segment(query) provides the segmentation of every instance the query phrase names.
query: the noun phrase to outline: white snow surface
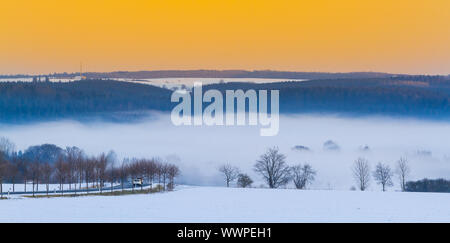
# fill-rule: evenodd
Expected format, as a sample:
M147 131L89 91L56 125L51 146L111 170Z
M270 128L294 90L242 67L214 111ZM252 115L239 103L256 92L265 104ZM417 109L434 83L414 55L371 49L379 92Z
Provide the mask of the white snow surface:
M0 222L179 222L183 223L192 222L350 222L450 222L450 194L438 193L368 192L344 191L278 189L260 189L253 188L247 189L212 187L202 187L180 186L176 191L172 192L123 196L92 196L73 198L55 198L45 199L18 198L7 200L0 200Z

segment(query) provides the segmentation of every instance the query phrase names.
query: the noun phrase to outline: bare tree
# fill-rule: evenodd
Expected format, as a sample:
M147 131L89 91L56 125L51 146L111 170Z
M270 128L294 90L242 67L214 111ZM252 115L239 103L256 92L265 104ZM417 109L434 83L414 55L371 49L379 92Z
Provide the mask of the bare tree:
M259 161L258 159L255 165L255 171L261 174L267 183L270 188L277 188L280 186L286 185L290 179L290 167L286 164L285 159L285 155L279 153L279 149L276 147L268 149L268 150L265 154L261 155Z
M69 188L69 190L72 190L72 185L74 182L76 178L75 170L76 168L76 160L73 158L68 156L65 158L66 168L66 177Z
M131 175L131 180L138 179L143 172L139 163L139 160L135 158L133 158L129 164L129 168L128 166L129 172L130 177ZM132 191L134 192L135 187L134 182L132 186ZM142 190L142 187L141 188Z
M6 177L7 177L8 167L8 161L6 160L4 152L0 151L0 199L3 198L3 182Z
M35 195L35 191L39 191L38 190L39 181L41 174L41 169L40 162L36 161L35 160L32 164L31 162L30 171L32 173L30 173L32 181L32 185L33 189L32 192L33 198ZM37 185L36 190L35 189L35 185L36 187Z
M106 178L106 171L108 164L107 156L103 153L97 158L97 162L96 164L99 183L100 194L101 192L102 194L104 185Z
M6 157L10 157L14 154L16 147L14 143L7 138L5 137L0 137L0 151L2 151Z
M303 165L301 165L293 166L291 169L292 173L293 181L297 189L305 189L307 185L312 183L315 179L316 171L312 169L311 165L307 164Z
M169 190L173 190L175 186L175 178L179 176L180 175L180 171L178 167L175 165L169 165L168 172L169 181L168 188Z
M4 180L8 177L10 170L10 165L8 159L8 158L13 157L12 156L15 151L15 145L8 138L2 137L0 139L0 200L3 196L3 180Z
M95 160L94 158L87 158L86 160L85 158L83 165L84 177L86 185L86 192L89 193L89 182L94 178Z
M386 186L393 186L392 178L393 174L390 169L389 165L378 163L375 170L373 174L374 178L377 182L377 183L382 185L382 190L385 191L386 191Z
M18 167L22 174L24 186L24 191L26 194L27 190L27 185L28 179L30 172L30 162L25 158L21 157L18 162Z
M99 185L100 176L99 173L99 166L98 162L99 162L97 157L95 156L92 157L93 169L93 173L92 175L93 185L94 183L93 187L97 189Z
M161 166L162 171L163 187L164 192L166 189L166 181L168 176L170 165L166 163L164 163L162 167Z
M369 163L366 159L362 158L358 158L354 163L352 170L353 172L353 176L358 186L361 191L365 191L368 187L370 183L370 167Z
M15 192L15 186L17 178L19 175L18 158L15 156L14 156L12 161L8 164L8 179L11 181L12 185L12 191Z
M61 194L65 193L64 192L64 184L66 180L67 170L67 166L65 161L64 160L63 156L59 156L56 162L55 163L55 172L56 176L58 179L60 187Z
M78 184L78 190L80 190L82 186L84 170L85 160L86 157L83 151L77 147L67 147L66 149L67 159L73 161L72 164L73 168L72 174L73 172L73 178L75 185L75 194L77 193L77 189L76 184Z
M408 162L407 158L403 157L401 157L397 162L396 172L399 178L402 192L403 191L405 191L406 187L406 181L409 175L411 170Z
M229 187L230 183L235 180L236 180L239 174L239 169L236 167L229 164L225 164L219 167L219 172L223 173L227 187Z
M84 171L84 167L86 163L86 159L83 155L83 157L79 156L76 163L76 168L78 180L78 190L81 190L83 179Z
M142 179L142 183L140 184L141 190L142 192L144 184L143 186L144 180L147 174L147 170L146 172L147 166L147 159L141 159L136 161L137 164L138 176L139 177Z
M157 157L156 162L156 175L158 179L158 186L160 186L162 181L161 178L162 180L163 169L163 165Z
M153 185L152 185L156 174L157 172L157 166L154 159L150 160L146 160L145 163L144 168L148 183L150 184L150 189L154 188L153 187Z
M53 169L51 165L48 163L44 163L42 166L41 171L42 169L42 173L44 180L44 181L46 185L46 191L47 197L49 194L49 186L51 178L52 172L53 174Z
M107 161L107 165L109 165L109 167L106 172L110 182L110 186L111 194L114 190L114 184L116 181L118 173L116 166L117 160L117 155L112 149L107 155L106 157Z
M75 195L77 192L77 184L79 184L79 188L81 188L82 178L82 164L84 156L84 152L80 149L78 147L72 146L74 147L66 147L65 151L64 152L66 156L66 160L68 164L68 172L69 189L71 189L71 185L74 184Z
M129 161L126 157L121 164L119 168L119 177L121 184L121 188L123 192L124 190L124 183L126 182L129 175L129 168L128 163Z
M251 185L253 182L253 180L246 174L240 174L238 175L237 184L238 186L244 188L251 186Z

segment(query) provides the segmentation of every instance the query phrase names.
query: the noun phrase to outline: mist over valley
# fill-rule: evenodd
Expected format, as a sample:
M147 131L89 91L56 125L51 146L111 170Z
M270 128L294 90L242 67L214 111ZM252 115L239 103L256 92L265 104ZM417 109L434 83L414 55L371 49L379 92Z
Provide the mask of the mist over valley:
M19 150L25 150L28 146L48 143L63 147L76 146L84 150L89 156L114 149L120 161L127 157L157 157L180 166L182 173L177 183L193 185L223 185L223 179L217 168L227 162L238 167L241 171L249 174L254 180L257 187L263 184L262 178L254 172L253 167L256 161L268 148L276 146L285 154L289 165L309 163L317 170L317 178L310 188L319 189L332 189L347 190L355 184L350 167L359 156L368 159L373 168L377 162L388 163L392 168L400 157L407 157L412 167L411 179L434 178L447 178L450 173L450 137L444 134L450 134L450 124L446 122L409 119L395 119L387 117L354 118L324 115L281 115L280 120L280 130L278 135L273 137L259 137L259 127L245 126L241 127L211 126L173 126L168 113L152 113L149 117L138 122L124 123L104 122L100 121L87 123L69 120L18 125L1 125L0 133L14 142ZM380 190L374 181L369 189ZM334 143L334 147L326 144L326 141ZM396 186L392 189L398 189L398 182L394 180ZM298 149L303 146L308 149Z

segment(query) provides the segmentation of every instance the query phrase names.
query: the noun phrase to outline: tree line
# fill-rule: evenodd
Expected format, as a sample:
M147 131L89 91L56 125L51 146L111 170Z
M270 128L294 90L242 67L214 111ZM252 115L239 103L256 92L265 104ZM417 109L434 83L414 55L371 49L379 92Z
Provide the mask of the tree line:
M362 191L367 190L371 183L372 179L381 186L382 191L386 191L387 187L394 186L393 179L396 174L398 178L400 185L402 191L410 191L422 189L423 191L425 181L429 187L440 188L445 191L448 186L447 181L443 180L439 180L436 182L428 180L416 182L407 181L412 171L407 158L401 157L396 163L395 171L387 164L379 162L372 172L369 161L363 158L358 158L354 163L352 167L352 172L357 188L352 187L352 191L358 189ZM290 166L286 163L286 156L280 152L277 147L268 148L267 152L261 155L254 165L254 171L260 175L269 188L278 188L286 185L292 181L297 189L306 189L308 185L312 184L318 172L313 169L311 165L307 163ZM241 173L239 168L228 164L224 164L219 168L219 172L223 174L227 188L232 182L237 180L237 187L249 187L254 182L247 174ZM445 181L442 183L437 183L441 181Z
M386 78L342 79L327 79L296 82L264 83L265 84L231 82L205 85L204 92L210 89L217 89L224 93L228 90L279 90L281 94L280 99L280 113L289 113L328 112L358 115L365 114L379 114L418 117L425 117L435 119L448 119L450 115L450 86L447 78L437 77L416 78L417 80L384 77ZM175 104L170 102L171 90L144 84L114 81L114 80L91 79L73 82L0 82L0 121L11 123L53 119L57 118L90 119L94 116L106 120L130 120L142 118L140 111L154 110L166 112L171 111Z
M426 178L421 180L415 181L408 181L406 184L405 190L409 192L441 192L450 193L450 180L440 179L428 179Z
M254 171L260 175L266 183L269 188L278 188L287 184L292 181L297 189L304 189L315 180L315 177L317 173L310 164L306 163L293 166L289 166L286 162L286 157L284 154L280 153L278 147L268 148L266 153L262 154L256 162L254 166ZM237 185L240 187L249 187L254 181L246 174L240 172L239 168L228 164L220 166L219 170L224 176L227 187L229 187L231 182L235 181L237 178Z
M162 111L170 111L173 106L170 101L170 96L172 92L169 90L150 85L109 80L85 80L74 82L0 82L0 121L8 123L27 122L39 120L49 120L57 118L90 119L94 116L107 120L121 120L136 119L135 116L139 115L139 111L155 110Z
M157 184L158 188L162 190L172 190L175 185L175 178L180 175L180 170L176 165L165 162L157 158L148 159L126 158L119 163L114 152L104 153L92 156L87 155L80 149L76 147L69 147L62 149L54 145L49 145L33 146L22 152L16 152L14 148L14 144L4 138L0 138L0 192L3 196L3 183L7 182L12 184L12 191L15 192L15 185L22 182L24 186L24 192L27 192L27 185L31 184L31 191L34 197L35 192L39 191L39 186L44 186L47 196L50 191L49 184L59 184L59 191L62 195L65 190L75 193L83 191L88 192L93 189L97 190L101 193L107 188L112 191L118 188L115 184L120 184L120 189L124 190L126 185L130 185L130 180L140 178L153 189L153 184ZM141 183L141 191L143 186Z
M363 191L367 190L371 182L371 177L382 187L382 191L386 191L388 187L394 186L393 180L393 176L397 175L400 185L402 191L407 191L406 189L407 179L411 173L411 169L407 158L401 157L397 162L395 171L391 169L389 165L381 162L377 163L374 171L371 171L370 164L368 160L363 158L358 158L354 163L352 168L353 176L357 185L359 190Z

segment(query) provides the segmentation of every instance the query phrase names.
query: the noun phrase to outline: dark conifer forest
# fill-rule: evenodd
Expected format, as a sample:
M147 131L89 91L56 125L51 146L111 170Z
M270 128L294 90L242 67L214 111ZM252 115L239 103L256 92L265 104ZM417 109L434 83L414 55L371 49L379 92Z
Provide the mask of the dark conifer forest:
M355 116L366 115L377 115L400 116L431 119L450 119L450 79L445 76L395 76L397 77L367 78L330 79L313 80L301 82L286 82L261 84L251 83L222 83L203 86L203 91L210 89L217 89L222 91L242 89L269 90L275 89L280 90L280 112L289 114L322 113L342 114ZM97 117L108 120L132 120L138 118L147 111L156 111L169 112L176 104L170 102L171 90L144 84L98 79L90 79L76 82L0 82L0 122L9 123L66 118L87 119L91 117Z

